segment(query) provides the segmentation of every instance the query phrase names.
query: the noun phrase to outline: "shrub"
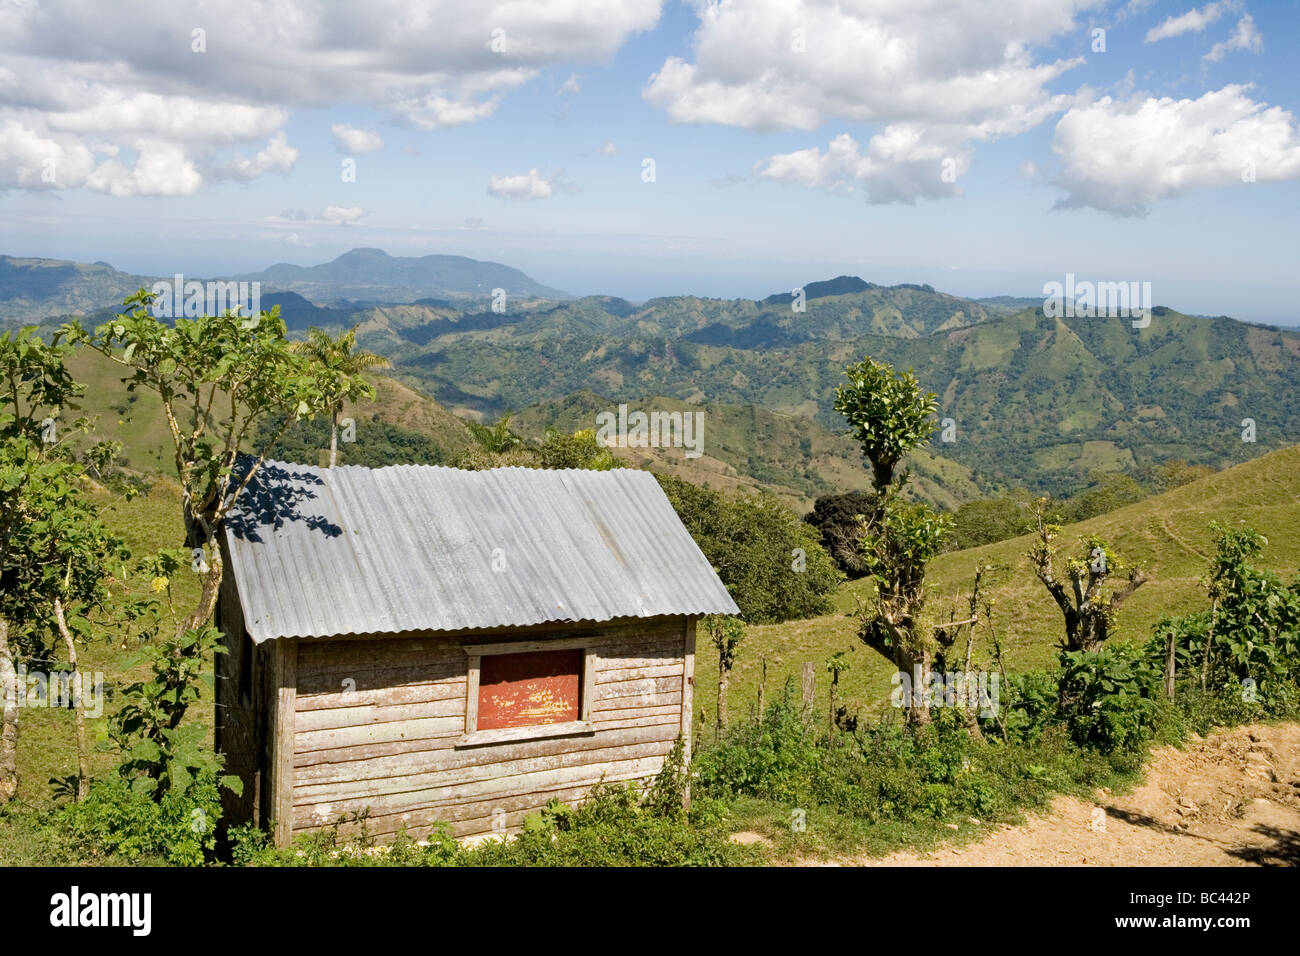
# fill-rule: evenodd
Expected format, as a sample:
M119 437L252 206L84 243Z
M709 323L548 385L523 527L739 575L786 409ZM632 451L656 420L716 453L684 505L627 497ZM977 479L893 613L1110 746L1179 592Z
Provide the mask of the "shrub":
M132 787L128 779L116 774L94 781L85 800L62 808L62 820L69 836L87 852L97 856L115 854L132 861L152 858L176 865L196 866L210 859L215 849L215 825L221 813L216 777L209 773L196 777L185 791L169 789L156 801L151 794Z
M875 496L866 492L857 491L848 493L822 496L816 499L813 509L802 519L817 531L822 545L832 557L841 571L850 579L860 578L866 573L861 554L859 516L870 514L874 506Z
M1059 713L1078 745L1094 747L1105 753L1116 751L1135 751L1149 740L1157 724L1160 673L1142 649L1123 645L1104 645L1096 651L1064 651L1061 656L1060 700Z
M748 623L769 623L829 613L832 609L831 595L842 578L834 562L819 543L817 533L770 494L725 495L670 476L656 475L682 521L735 600Z

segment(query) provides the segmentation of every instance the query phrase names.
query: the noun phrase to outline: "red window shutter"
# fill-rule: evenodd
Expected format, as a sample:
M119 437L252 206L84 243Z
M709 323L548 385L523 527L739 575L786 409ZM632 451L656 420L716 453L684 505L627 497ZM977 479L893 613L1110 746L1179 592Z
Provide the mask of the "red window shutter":
M483 730L561 723L580 720L581 684L584 654L581 649L485 655L481 658L479 688L477 729Z

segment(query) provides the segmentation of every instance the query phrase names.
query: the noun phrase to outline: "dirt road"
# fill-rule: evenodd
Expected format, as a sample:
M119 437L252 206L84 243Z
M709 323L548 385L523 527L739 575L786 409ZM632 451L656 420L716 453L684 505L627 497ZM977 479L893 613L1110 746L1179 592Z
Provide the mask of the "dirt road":
M896 853L883 858L842 860L843 865L900 866L1026 865L1045 866L1099 865L1192 866L1300 865L1300 724L1235 728L1190 741L1184 750L1163 747L1154 754L1145 783L1128 794L1114 795L1099 791L1093 802L1067 797L1057 798L1050 811L1018 827L1004 826L976 844L924 854Z

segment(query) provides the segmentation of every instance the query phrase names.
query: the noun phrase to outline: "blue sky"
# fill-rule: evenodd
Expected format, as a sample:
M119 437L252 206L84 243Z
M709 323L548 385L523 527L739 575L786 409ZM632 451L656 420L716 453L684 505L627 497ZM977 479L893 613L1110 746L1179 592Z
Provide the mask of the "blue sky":
M107 261L126 271L221 276L284 261L314 265L360 245L399 255L450 253L503 262L574 294L758 296L846 272L879 282L924 282L961 295L1034 295L1069 271L1084 279L1152 281L1155 301L1186 311L1300 325L1293 288L1300 189L1300 74L1293 64L1300 26L1296 2L1098 2L1058 0L989 3L750 0L705 5L647 0L564 2L373 2L363 12L286 0L248 11L243 4L2 0L0 17L0 253ZM356 160L356 182L343 182L341 162ZM644 160L654 160L655 182L643 182Z

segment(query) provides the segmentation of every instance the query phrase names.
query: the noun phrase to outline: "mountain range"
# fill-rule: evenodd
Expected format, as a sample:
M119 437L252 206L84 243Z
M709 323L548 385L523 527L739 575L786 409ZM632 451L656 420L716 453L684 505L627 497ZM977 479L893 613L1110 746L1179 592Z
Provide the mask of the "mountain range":
M834 409L834 390L848 364L870 355L915 371L922 385L937 394L943 427L933 438L930 498L948 503L1018 485L1056 493L1072 491L1094 470L1123 470L1171 458L1221 467L1300 440L1300 423L1291 406L1300 389L1300 331L1154 309L1149 327L1136 329L1124 318L1051 318L1036 300L1007 297L971 300L914 284L885 286L844 275L758 300L668 296L637 304L612 296L566 297L505 266L449 256L402 258L360 248L315 267L279 265L240 278L263 282L263 306L278 304L295 334L313 325L336 330L358 324L361 345L393 359L392 377L464 418L491 419L510 411L534 429L551 424L585 428L594 412L625 402L706 409L719 423L710 433L724 443L704 452L718 482L760 483L798 499L862 484L854 447L842 438L846 426ZM104 309L149 280L95 264L0 257L0 326ZM480 291L488 285L509 290L498 307Z
M456 256L393 257L378 249L357 248L327 263L309 267L280 263L260 272L231 276L186 275L186 279L261 281L264 308L279 302L291 328L333 324L364 305L378 303L408 303L420 299L489 303L495 289L504 289L508 300L565 299L567 294L540 284L519 270L501 264ZM39 323L47 319L74 314L90 316L118 307L125 297L160 280L171 280L173 275L149 276L119 271L105 261L89 264L63 260L0 255L0 328Z

